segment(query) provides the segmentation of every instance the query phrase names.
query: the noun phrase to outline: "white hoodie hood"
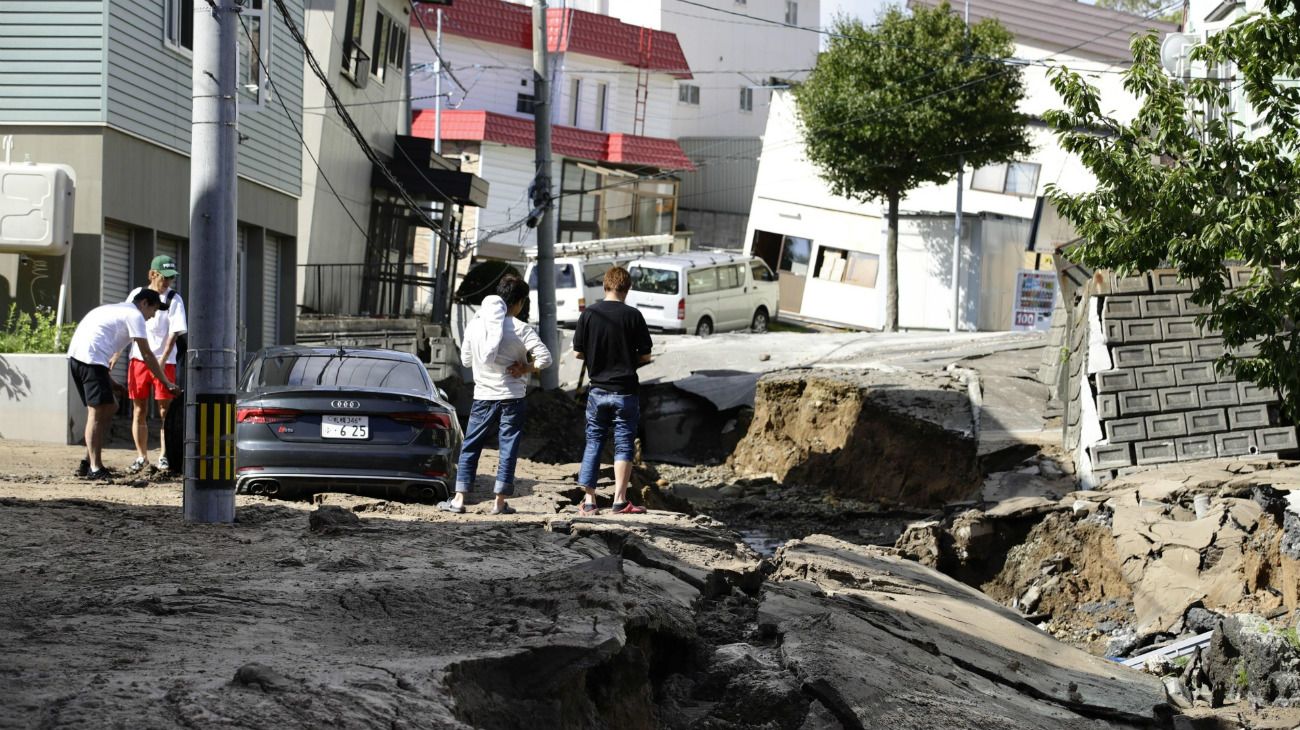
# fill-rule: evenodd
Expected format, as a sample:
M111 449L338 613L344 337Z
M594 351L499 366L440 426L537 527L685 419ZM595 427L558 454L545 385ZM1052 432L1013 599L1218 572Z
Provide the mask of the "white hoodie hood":
M474 362L483 365L491 364L496 360L502 340L507 310L504 300L497 295L489 295L483 299L476 317L482 323L482 328L474 332L468 345Z

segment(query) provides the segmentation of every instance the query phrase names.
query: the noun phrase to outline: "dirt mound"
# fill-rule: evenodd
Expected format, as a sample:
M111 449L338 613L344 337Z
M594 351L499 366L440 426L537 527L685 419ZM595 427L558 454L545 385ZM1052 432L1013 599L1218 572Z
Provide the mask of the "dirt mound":
M1047 628L1057 637L1083 647L1095 654L1106 654L1112 632L1123 633L1132 621L1133 590L1124 578L1110 525L1097 519L1077 520L1071 513L1056 513L1048 516L1031 531L1023 543L1008 552L1002 572L980 587L986 594L1004 604L1017 607L1026 612L1051 615Z
M835 497L930 507L967 497L980 485L974 414L965 386L944 375L869 371L799 370L766 375L758 382L753 421L728 463L738 472L748 474L771 473L783 484L824 484Z
M521 457L552 464L561 464L581 461L585 444L585 405L570 395L560 390L551 391L535 390L527 395L527 423L520 450Z

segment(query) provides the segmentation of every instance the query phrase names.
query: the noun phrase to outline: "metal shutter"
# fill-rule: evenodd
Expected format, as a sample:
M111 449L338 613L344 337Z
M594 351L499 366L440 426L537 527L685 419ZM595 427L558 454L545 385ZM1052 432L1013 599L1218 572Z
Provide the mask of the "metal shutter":
M242 370L245 355L247 351L247 301L248 293L247 270L247 249L248 235L246 227L240 226L237 229L237 247L236 276L237 298L237 339L238 367Z
M101 304L110 304L123 302L132 288L130 281L130 246L131 231L129 226L105 220L102 240L100 274L100 296ZM111 376L118 382L126 384L130 353L128 349L121 354Z
M100 280L100 304L118 303L124 301L131 289L130 280L130 244L131 232L129 227L122 224L105 221L101 253Z
M280 268L281 238L267 234L264 241L263 262L262 347L278 344L278 325Z

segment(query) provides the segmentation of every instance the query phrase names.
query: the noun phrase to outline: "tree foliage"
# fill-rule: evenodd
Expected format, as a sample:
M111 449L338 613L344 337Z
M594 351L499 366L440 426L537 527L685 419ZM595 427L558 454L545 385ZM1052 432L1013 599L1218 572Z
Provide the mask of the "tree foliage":
M1300 344L1294 326L1300 313L1300 210L1300 165L1296 153L1300 140L1300 17L1288 1L1266 0L1266 12L1248 15L1193 50L1191 80L1169 77L1160 66L1158 40L1153 36L1138 37L1133 44L1135 62L1125 75L1125 87L1141 100L1140 111L1126 124L1103 112L1097 89L1069 70L1054 71L1051 81L1068 107L1045 115L1066 149L1077 154L1099 180L1094 192L1071 196L1049 185L1048 194L1083 237L1071 256L1090 266L1132 273L1169 265L1197 283L1194 301L1210 308L1201 323L1221 330L1228 350L1219 367L1280 390L1294 416L1300 391ZM1246 286L1228 288L1227 266L1236 262L1255 269ZM1247 343L1257 343L1259 355L1252 355ZM1212 74L1205 69L1232 70L1236 72ZM1242 110L1231 110L1234 96Z
M835 21L829 44L808 79L794 90L808 155L835 194L863 201L883 199L889 202L889 291L893 307L887 307L887 330L897 326L897 275L896 260L898 199L906 192L924 183L945 183L957 173L962 156L967 165L976 166L1007 161L1030 151L1025 117L1016 107L1025 93L1020 68L1002 61L1013 54L1012 34L991 18L968 27L945 1L935 8L915 7L909 15L897 7L887 10L875 26L866 26L859 20L842 16Z

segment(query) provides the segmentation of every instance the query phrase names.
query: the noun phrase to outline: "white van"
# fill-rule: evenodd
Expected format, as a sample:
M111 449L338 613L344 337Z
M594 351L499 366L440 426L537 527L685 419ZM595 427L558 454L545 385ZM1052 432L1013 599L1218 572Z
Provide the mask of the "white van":
M607 270L614 266L625 266L639 254L629 254L622 257L558 257L554 259L555 273L555 289L557 324L574 326L587 305L603 299L603 278ZM528 264L525 276L530 289L531 320L535 322L541 320L537 296L537 265L534 260Z
M762 259L741 254L692 252L641 258L633 261L628 268L633 283L626 302L641 311L651 329L672 332L690 332L704 337L717 331L748 329L763 333L778 313L779 290L776 276Z

